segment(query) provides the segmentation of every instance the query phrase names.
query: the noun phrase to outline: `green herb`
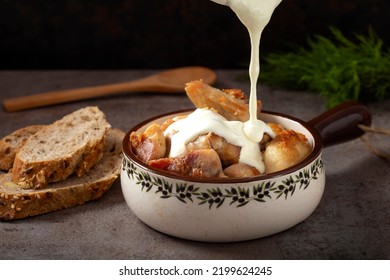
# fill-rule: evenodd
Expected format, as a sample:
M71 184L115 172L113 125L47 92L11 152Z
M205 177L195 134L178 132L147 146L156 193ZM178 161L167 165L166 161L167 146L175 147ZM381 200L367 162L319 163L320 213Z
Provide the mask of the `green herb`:
M269 85L280 86L288 89L313 91L319 93L327 99L328 107L332 107L347 100L357 100L365 102L372 101L379 101L390 97L390 50L383 51L383 42L371 28L367 36L355 35L356 43L348 39L336 28L330 28L331 32L335 40L333 40L320 36L308 40L308 48L301 47L292 52L286 53L271 53L265 57L260 76L260 81Z

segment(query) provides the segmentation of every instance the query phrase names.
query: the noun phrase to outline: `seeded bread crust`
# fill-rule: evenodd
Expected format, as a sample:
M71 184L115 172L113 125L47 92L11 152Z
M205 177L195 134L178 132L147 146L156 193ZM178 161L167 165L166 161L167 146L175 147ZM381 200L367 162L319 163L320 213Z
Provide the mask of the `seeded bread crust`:
M8 135L4 137L0 140L0 169L7 171L12 168L16 153L17 153L27 140L28 138L36 133L44 127L44 125L32 125L17 130Z
M90 171L85 174L81 178L74 175L63 181L49 184L47 188L43 190L26 189L12 181L12 175L8 173L0 175L0 220L15 220L51 212L84 204L89 201L97 199L107 192L119 175L121 163L121 144L125 133L118 129L109 129L107 136L107 141L104 148L104 156Z
M106 120L104 113L100 111L97 107L85 107L66 116L50 125L46 126L30 137L16 155L12 170L12 177L14 182L26 188L42 189L46 187L49 182L57 182L65 179L73 173L80 177L90 170L102 157L106 132L110 126Z

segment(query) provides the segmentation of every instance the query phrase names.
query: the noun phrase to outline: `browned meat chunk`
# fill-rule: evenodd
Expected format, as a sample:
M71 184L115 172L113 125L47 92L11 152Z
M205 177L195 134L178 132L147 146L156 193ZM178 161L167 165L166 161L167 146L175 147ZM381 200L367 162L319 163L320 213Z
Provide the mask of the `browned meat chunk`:
M223 167L225 167L235 163L238 163L240 155L241 148L237 146L233 145L229 143L223 138L213 133L209 133L206 135L202 135L193 141L188 143L186 147L188 151L202 149L211 149L215 150L220 158Z
M290 130L286 130L278 133L273 140L268 143L264 152L264 161L267 174L285 169L294 165L303 160L311 151L311 146L308 142L306 138L303 134Z
M157 124L153 124L147 128L143 133L137 133L133 132L130 136L130 144L133 151L137 157L141 160L146 163L151 160L161 158L165 156L167 148L164 133L161 127Z
M149 161L149 165L152 167L180 174L181 175L185 175L202 178L203 177L219 177L223 175L222 170L222 166L218 154L214 150L210 149L200 149L198 150L191 151L182 156L171 158L165 158L154 160Z
M240 155L241 149L240 147L229 143L223 138L215 134L211 133L208 136L210 143L211 147L216 151L220 158L223 166L225 167L239 162Z
M237 163L237 164L230 165L230 166L224 169L224 174L229 177L232 178L238 178L251 177L260 175L260 172L255 168L246 164L241 163Z
M214 109L218 113L223 116L228 120L236 120L245 122L245 121L249 120L249 111L248 100L242 91L237 89L229 89L223 91L208 85L204 83L200 80L196 81L193 81L186 84L185 90L192 103L198 108L210 108ZM257 109L259 113L261 110L261 101L258 101Z
M188 143L186 146L187 151L190 151L202 149L210 149L212 148L210 143L208 135L201 135L193 141Z

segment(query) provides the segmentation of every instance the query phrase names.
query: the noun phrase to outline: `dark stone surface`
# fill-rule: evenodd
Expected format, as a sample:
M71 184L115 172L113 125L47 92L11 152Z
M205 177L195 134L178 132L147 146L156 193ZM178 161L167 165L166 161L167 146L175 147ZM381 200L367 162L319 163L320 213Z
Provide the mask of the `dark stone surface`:
M2 69L89 69L93 68L108 69L138 69L143 68L156 69L195 64L199 64L216 68L245 68L249 60L249 42L247 31L231 10L207 0L193 0L189 1L177 0L156 1L132 0L61 0L55 1L33 0L2 0L0 11L0 53ZM387 47L390 42L390 34L387 30L390 7L390 2L385 0L366 1L362 0L330 1L316 0L284 0L277 9L270 23L264 32L261 50L262 54L272 51L286 50L289 43L304 45L308 36L315 34L327 35L331 25L340 29L349 37L355 32L366 33L369 25L385 40Z
M223 244L195 242L174 238L157 232L140 222L125 203L118 179L109 192L100 199L82 206L13 222L0 222L0 259L197 259L353 259L390 259L390 207L390 162L373 155L361 140L357 140L324 149L324 164L326 172L326 185L323 197L318 207L308 219L289 230L267 237L251 241ZM14 113L0 112L1 125L0 134L5 135L18 128L31 124L47 124L79 108L89 105L99 106L106 114L112 126L127 130L138 122L157 114L193 107L185 95L164 95L139 93L77 102ZM153 71L0 71L0 98L4 98L54 90L122 81L142 77ZM267 87L260 87L259 96L262 100L264 109L281 112L306 120L314 118L325 110L325 101L313 93L275 90ZM225 88L241 88L248 93L249 83L238 79L245 71L221 71L217 87ZM373 116L373 127L388 127L390 100L368 104Z

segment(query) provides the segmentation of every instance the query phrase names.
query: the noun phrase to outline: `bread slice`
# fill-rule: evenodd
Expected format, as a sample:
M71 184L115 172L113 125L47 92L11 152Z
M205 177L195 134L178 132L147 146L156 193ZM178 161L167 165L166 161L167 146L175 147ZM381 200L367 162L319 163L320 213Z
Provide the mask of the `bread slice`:
M104 156L91 170L82 177L78 177L75 175L70 176L67 180L49 184L47 188L42 190L26 189L12 181L12 175L8 173L0 175L0 220L12 220L19 219L46 213L80 205L92 200L98 199L109 190L114 181L118 178L121 164L121 146L124 135L124 132L118 129L109 129L107 136L107 140L104 149Z
M107 130L110 126L105 117L104 113L96 107L86 107L67 115L61 119L45 127L30 137L16 155L15 158L12 171L13 181L19 185L23 185L27 188L45 188L49 182L57 182L65 179L72 174L75 173L80 177L93 167L98 160L102 157L106 134Z
M12 168L16 153L18 152L21 147L22 147L29 137L36 133L44 127L44 125L32 125L17 130L8 135L4 137L0 140L0 169L8 171Z

